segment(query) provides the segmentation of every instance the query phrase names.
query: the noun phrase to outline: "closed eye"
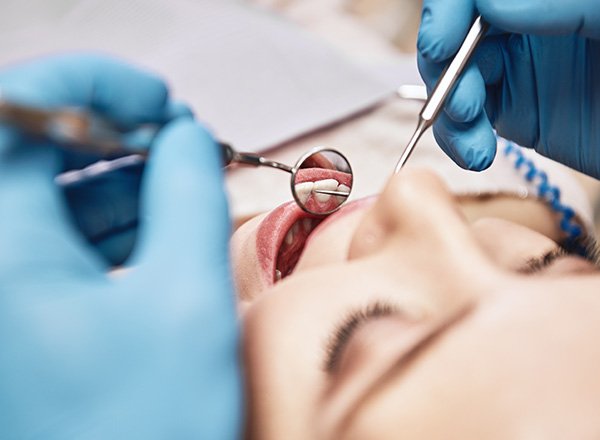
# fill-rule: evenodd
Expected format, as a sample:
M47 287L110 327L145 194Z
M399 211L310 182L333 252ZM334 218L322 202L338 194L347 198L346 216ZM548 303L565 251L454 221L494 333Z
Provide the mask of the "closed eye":
M330 374L334 373L337 368L345 348L354 333L362 326L370 320L388 316L402 312L398 308L388 303L378 301L367 305L350 313L335 329L325 348L325 357L323 369L326 373Z
M563 257L571 255L562 247L558 247L554 249L541 256L533 258L527 261L524 266L518 269L518 272L529 275L541 272L545 269L549 267L556 261Z
M551 266L557 261L563 258L570 257L580 257L591 263L596 269L600 271L600 247L595 239L589 235L573 243L565 243L541 256L529 260L517 271L523 274L533 274L542 272L547 268Z

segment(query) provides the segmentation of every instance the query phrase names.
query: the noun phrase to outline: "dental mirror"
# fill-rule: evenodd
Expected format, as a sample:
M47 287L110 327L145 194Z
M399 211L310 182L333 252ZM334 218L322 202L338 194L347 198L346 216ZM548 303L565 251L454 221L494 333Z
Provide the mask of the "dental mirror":
M244 153L236 151L229 145L225 143L220 143L223 150L224 165L227 166L234 163L253 166L264 166L282 170L291 174L291 188L292 194L298 206L307 213L316 216L326 216L340 208L349 198L353 183L353 176L351 166L345 156L336 150L324 147L317 147L302 155L293 167L274 161L252 153Z
M77 185L123 168L142 167L147 160L148 152L133 148L125 140L132 138L131 134L141 134L143 129L144 139L150 144L159 127L141 127L136 131L126 133L120 131L101 116L90 112L65 109L44 110L6 101L0 98L0 121L11 124L28 134L47 139L58 145L86 154L94 153L108 160L100 160L82 169L66 171L55 177L56 183L65 188ZM270 160L254 153L239 152L227 143L218 142L223 158L223 167L234 163L258 167L264 166L282 170L291 174L291 189L293 196L299 207L308 213L317 216L324 216L332 213L348 200L352 188L353 178L351 167L347 159L339 152L330 148L318 147L301 156L294 167Z
M347 201L352 189L353 181L352 170L348 160L338 151L326 148L318 148L308 152L300 158L292 171L291 188L296 203L306 212L318 216L328 215L336 211Z

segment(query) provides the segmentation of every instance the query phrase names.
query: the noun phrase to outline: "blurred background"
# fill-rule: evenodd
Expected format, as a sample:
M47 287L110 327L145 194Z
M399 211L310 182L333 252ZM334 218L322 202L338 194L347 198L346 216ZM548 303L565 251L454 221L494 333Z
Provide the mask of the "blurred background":
M317 145L327 145L338 149L348 156L355 169L356 182L354 198L378 192L385 181L414 127L420 106L418 102L401 101L394 97L395 90L402 84L421 84L414 57L422 0L27 0L4 0L0 23L0 64L5 65L47 53L92 49L122 57L155 71L168 79L175 95L191 104L196 113L218 136L241 150L262 151L271 158L290 164L304 151ZM289 199L288 175L267 170L235 169L228 172L227 182L233 216L239 221ZM598 208L598 182L578 175L584 185L593 204ZM430 132L421 142L434 144Z
M244 0L248 3L267 8L288 16L300 23L309 24L313 29L322 28L323 33L327 35L327 22L331 20L338 22L346 21L349 26L353 21L363 23L403 52L413 52L420 14L421 0L415 0ZM18 0L3 0L3 12L0 18L0 29L4 34L26 27L33 27L60 19L76 6L81 0L29 0L25 2Z

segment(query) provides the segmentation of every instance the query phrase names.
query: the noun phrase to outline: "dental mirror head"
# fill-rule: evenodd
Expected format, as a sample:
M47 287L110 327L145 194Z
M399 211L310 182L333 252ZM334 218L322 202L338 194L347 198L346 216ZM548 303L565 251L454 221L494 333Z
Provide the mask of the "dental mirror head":
M338 210L349 198L353 184L353 173L349 161L339 151L319 146L303 155L292 169L291 188L294 199L301 209L310 214L318 216L328 215Z

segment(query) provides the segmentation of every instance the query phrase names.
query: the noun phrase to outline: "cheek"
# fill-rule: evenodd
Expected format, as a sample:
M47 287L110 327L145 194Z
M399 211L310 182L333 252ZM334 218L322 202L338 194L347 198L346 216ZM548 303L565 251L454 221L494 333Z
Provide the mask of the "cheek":
M534 257L542 255L555 248L557 245L553 240L541 234L530 229L505 220L488 218L476 221L472 226L473 233L483 249L493 261L504 269L515 270L519 268L527 261Z

